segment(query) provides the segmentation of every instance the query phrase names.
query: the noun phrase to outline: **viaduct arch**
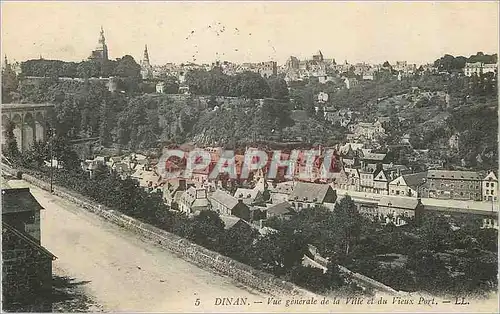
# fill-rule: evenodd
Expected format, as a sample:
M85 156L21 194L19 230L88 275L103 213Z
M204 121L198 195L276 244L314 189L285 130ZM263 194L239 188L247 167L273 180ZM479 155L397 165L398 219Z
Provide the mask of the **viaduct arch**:
M13 129L14 137L16 140L18 148L21 153L26 151L37 141L46 141L46 128L49 112L54 106L53 104L2 104L1 108L2 120L2 146L6 143L7 136L6 132L8 123L13 123Z

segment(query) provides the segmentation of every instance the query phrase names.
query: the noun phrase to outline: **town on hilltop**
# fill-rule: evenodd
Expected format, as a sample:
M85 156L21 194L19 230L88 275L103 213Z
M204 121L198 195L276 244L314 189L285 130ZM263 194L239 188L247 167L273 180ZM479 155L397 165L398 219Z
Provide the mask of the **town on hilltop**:
M108 218L115 214L148 226L188 240L213 253L320 294L368 295L374 292L483 296L497 290L498 244L498 55L479 52L470 56L441 55L428 64L414 64L404 61L386 61L381 64L351 63L324 56L320 49L305 61L291 55L283 65L271 60L254 63L236 63L220 59L210 64L187 63L154 65L154 48L146 45L139 63L130 54L113 59L108 52L104 28L100 30L97 47L89 47L89 59L78 62L51 60L49 56L14 63L5 58L2 68L2 176L9 178L2 187L2 227L4 266L9 265L4 290L14 287L4 296L13 310L46 310L52 306L33 297L35 303L16 307L23 292L15 283L27 278L15 245L20 245L38 260L35 274L50 291L52 263L56 256L43 247L40 235L40 205L27 188L6 187L22 179L57 195L80 199L91 212L105 211ZM257 150L268 156L279 150L282 161L299 152L294 171L287 172L289 166L280 166L271 179L269 163L242 176L246 155ZM172 173L186 168L189 153L202 149L208 156L206 168L194 170L189 178L165 176L164 168ZM228 150L233 153L235 177L223 172L210 176ZM327 151L335 151L332 177L324 178L318 169ZM311 176L304 178L298 174L308 166L306 152L316 150ZM167 149L181 151L184 157L163 159L162 155Z

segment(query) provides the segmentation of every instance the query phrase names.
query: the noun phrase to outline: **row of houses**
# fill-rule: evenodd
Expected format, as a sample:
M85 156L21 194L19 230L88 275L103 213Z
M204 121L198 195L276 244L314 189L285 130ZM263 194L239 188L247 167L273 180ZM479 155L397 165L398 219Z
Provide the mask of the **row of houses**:
M84 171L88 172L90 177L94 177L99 167L104 167L108 172L118 174L122 179L131 178L137 181L141 187L143 187L152 191L160 188L162 184L160 174L157 173L154 160L150 160L147 156L140 154L130 154L132 155L110 157L102 156L97 156L93 159L88 159L82 162L81 166Z
M399 168L394 166L383 164L381 168L344 168L339 174L332 184L335 188L370 193L386 195L415 197L420 196L426 198L447 199L481 201L487 201L494 202L498 201L498 180L493 170L484 175L478 172L468 171L430 170L424 172L414 173L407 173L409 170Z
M498 180L496 175L492 170L485 173L472 171L430 170L423 172L415 173L406 166L388 162L387 154L381 153L374 153L369 149L363 149L364 144L349 143L344 146L338 148L341 158L342 167L332 183L335 188L370 193L398 196L405 196L416 197L419 193L422 197L429 198L486 201L498 201Z

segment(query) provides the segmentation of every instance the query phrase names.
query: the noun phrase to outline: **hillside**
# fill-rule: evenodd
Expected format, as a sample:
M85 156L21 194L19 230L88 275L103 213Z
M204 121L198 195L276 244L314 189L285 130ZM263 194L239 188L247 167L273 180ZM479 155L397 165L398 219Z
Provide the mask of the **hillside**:
M324 120L321 114L315 114L314 106L324 106L314 101L312 90L317 91L328 84L309 84L292 88L294 102L272 99L255 100L238 97L188 95L142 94L138 92L110 93L103 82L71 82L46 79L34 84L21 81L15 95L20 101L37 103L50 102L55 104L54 124L58 134L71 138L88 137L100 137L103 146L137 150L158 148L161 143L181 143L189 141L205 145L241 146L249 143L274 141L279 142L300 141L310 144L332 145L345 140L347 130ZM495 166L497 158L497 112L496 89L492 89L487 80L477 81L462 77L429 75L400 81L386 80L363 82L349 90L345 89L332 92L325 106L341 109L347 108L358 112L354 122L372 121L385 117L384 127L389 135L385 144L397 144L406 133L410 136L410 141L415 148L428 148L434 151L436 158L446 160L450 165L485 168ZM449 146L449 138L454 135L459 137L458 149L452 151Z

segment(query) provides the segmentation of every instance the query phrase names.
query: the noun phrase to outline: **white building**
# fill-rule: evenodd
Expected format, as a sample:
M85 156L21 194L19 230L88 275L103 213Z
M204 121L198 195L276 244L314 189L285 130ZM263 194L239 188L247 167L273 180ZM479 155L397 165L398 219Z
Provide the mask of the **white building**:
M318 102L322 103L327 102L329 97L328 93L322 92L321 91L318 95Z
M464 74L469 77L475 74L479 76L480 74L491 73L497 73L498 69L498 65L496 64L485 64L480 62L477 62L473 63L466 63L465 67L464 68Z
M179 200L178 206L180 211L190 214L198 211L210 209L210 203L207 196L207 192L205 188L190 187L187 191L183 193Z
M482 180L482 191L483 201L497 201L498 199L498 180L494 172L490 171L486 177Z

